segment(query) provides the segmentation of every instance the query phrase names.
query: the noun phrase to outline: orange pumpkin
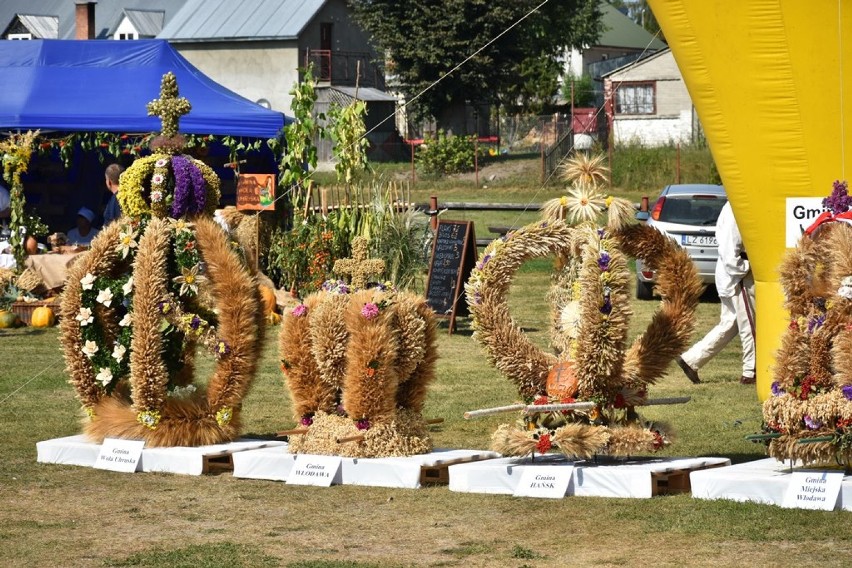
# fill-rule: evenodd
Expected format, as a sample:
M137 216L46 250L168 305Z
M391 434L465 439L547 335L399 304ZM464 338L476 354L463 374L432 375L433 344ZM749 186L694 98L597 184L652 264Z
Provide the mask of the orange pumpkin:
M546 387L548 397L560 399L568 397L574 397L578 390L578 379L575 373L573 360L564 360L556 363L550 370L547 378Z
M259 289L264 310L264 314L268 315L276 311L277 303L276 297L274 291L271 287L264 285L259 285Z
M46 306L39 306L33 312L31 318L31 325L38 328L49 327L53 326L55 322L55 316L53 310Z

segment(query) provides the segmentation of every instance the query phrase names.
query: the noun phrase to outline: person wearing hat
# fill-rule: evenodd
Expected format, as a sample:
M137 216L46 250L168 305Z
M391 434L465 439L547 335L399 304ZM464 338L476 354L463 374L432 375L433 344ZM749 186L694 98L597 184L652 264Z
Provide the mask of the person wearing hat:
M95 218L94 212L86 207L81 207L77 213L76 226L67 232L67 240L69 244L85 245L89 245L99 231L92 224Z

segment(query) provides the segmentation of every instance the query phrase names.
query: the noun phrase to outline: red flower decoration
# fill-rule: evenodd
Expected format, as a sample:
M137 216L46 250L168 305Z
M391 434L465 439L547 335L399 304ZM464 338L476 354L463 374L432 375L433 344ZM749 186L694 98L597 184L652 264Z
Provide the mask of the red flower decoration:
M541 434L535 447L540 454L545 454L550 450L552 446L551 440L549 434Z
M533 401L533 405L544 405L549 404L549 400L547 396L543 395L537 395Z
M369 367L365 368L365 373L368 378L372 378L375 377L376 371L376 369Z
M618 409L624 408L627 406L626 403L625 399L622 393L618 392L616 396L614 404L614 407Z
M797 321L793 320L792 320L789 325L789 329L794 330L798 330L799 328Z

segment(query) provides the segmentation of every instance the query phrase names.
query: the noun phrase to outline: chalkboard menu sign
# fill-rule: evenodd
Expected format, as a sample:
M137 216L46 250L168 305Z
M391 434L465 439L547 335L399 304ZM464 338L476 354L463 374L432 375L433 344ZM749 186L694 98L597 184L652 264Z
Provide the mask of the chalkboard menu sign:
M427 302L439 317L450 317L449 332L453 332L456 315L468 315L468 307L463 297L464 285L475 265L477 253L473 221L464 221L439 220L433 244L426 295Z

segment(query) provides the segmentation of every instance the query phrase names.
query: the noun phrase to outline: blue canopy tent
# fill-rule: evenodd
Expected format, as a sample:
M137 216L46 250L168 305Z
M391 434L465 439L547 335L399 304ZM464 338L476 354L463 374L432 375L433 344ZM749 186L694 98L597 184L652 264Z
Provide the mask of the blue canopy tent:
M180 119L180 132L194 134L206 134L268 138L275 137L289 120L280 112L265 109L218 84L203 74L163 40L110 41L38 40L36 41L0 41L0 82L4 91L0 100L0 130L41 129L63 131L146 132L160 130L159 118L147 116L146 104L158 97L162 75L171 70L176 75L180 94L191 102L192 110Z
M160 117L147 115L147 103L158 98L162 76L169 71L175 73L180 94L191 102L191 111L179 120L180 133L265 139L281 135L283 127L293 121L280 112L267 109L227 89L206 76L163 40L143 40L125 41L37 40L33 41L0 41L0 132L42 129L42 133L102 132L143 134L161 130ZM76 148L71 167L62 176L42 159L35 160L25 180L27 198L54 230L65 231L73 221L75 211L81 204L99 212L108 196L103 183L103 165L98 158L99 152ZM227 160L228 150L213 144L206 159L223 178L223 201L228 203L233 196L233 171L220 168ZM277 171L276 162L270 150L259 156L249 156L248 172L255 166L260 172Z

